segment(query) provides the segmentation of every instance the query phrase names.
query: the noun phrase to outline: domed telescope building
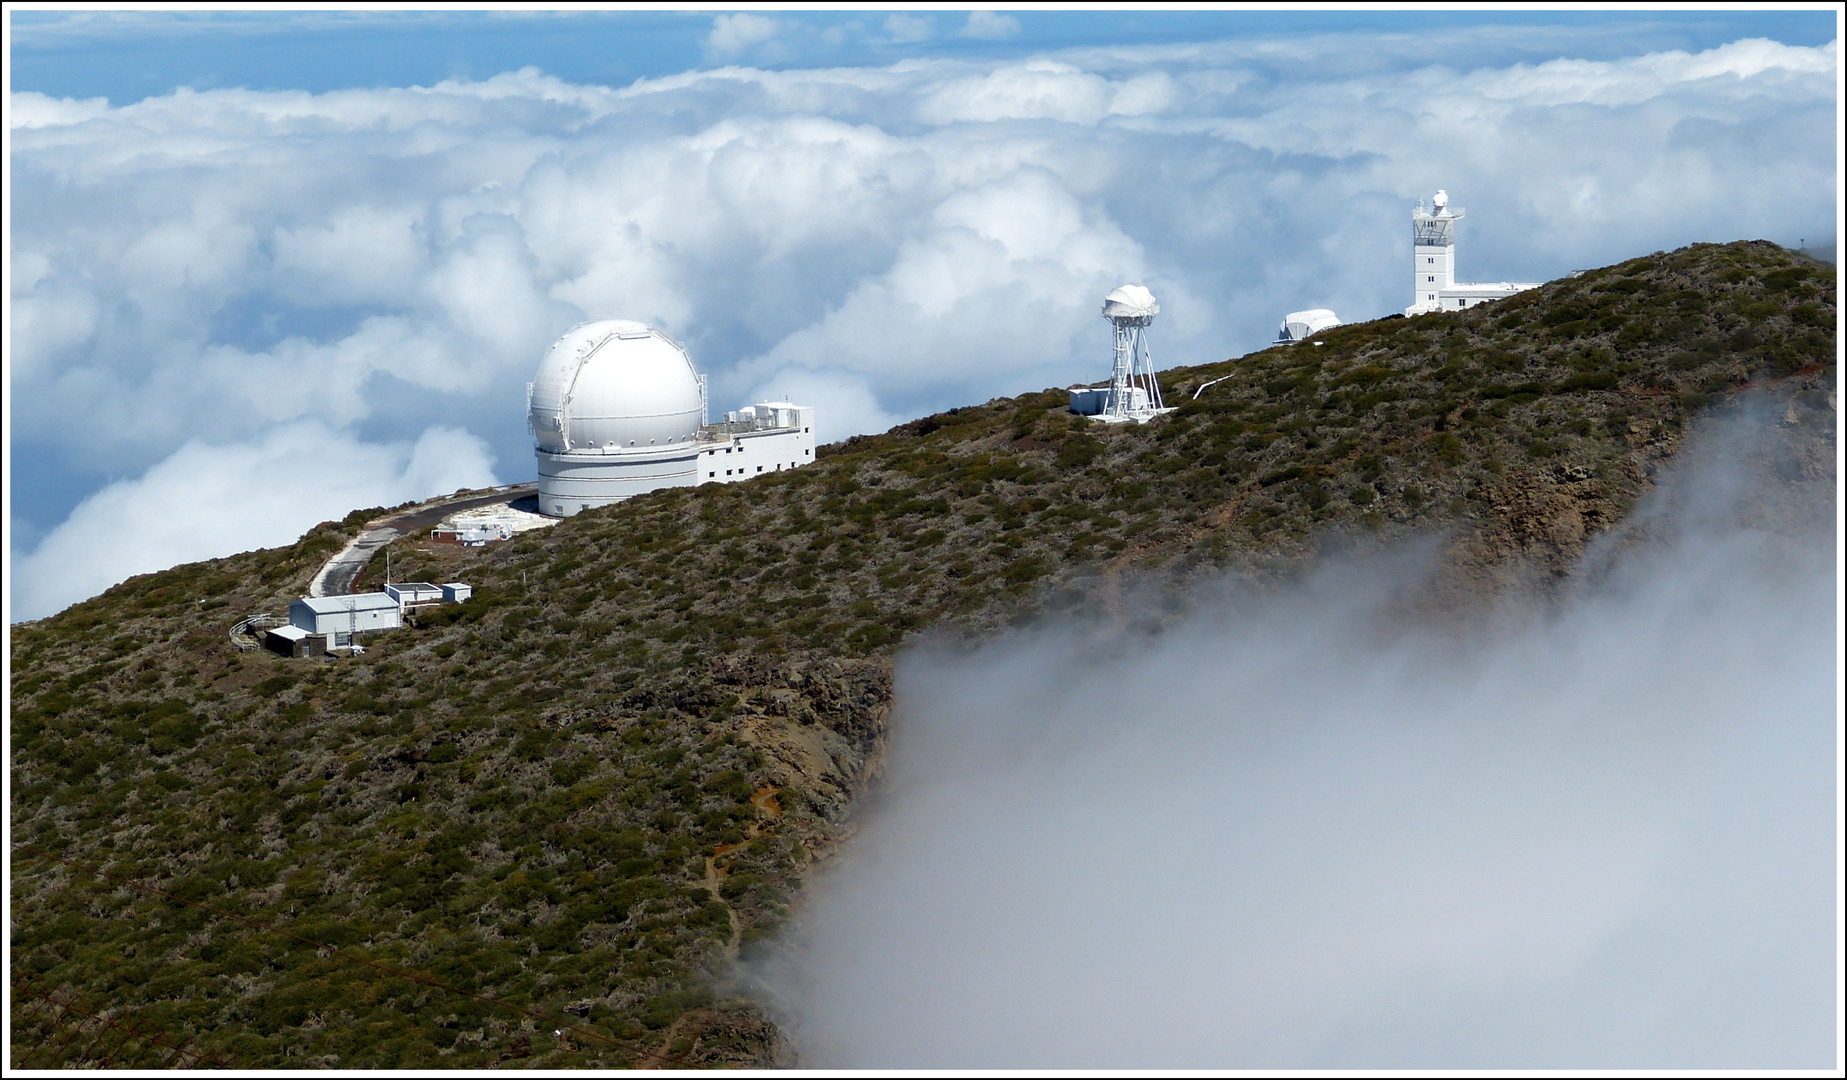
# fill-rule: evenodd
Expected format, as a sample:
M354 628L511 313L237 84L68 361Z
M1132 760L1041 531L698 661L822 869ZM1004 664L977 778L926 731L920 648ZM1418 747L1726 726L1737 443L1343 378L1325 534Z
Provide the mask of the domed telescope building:
M536 442L539 510L546 515L564 517L664 487L734 482L807 464L814 461L813 408L786 402L763 402L728 414L722 423L708 423L706 382L683 347L657 330L638 322L609 320L576 325L544 353L534 382L528 385L528 423Z
M1299 343L1318 333L1342 325L1338 317L1331 309L1320 308L1288 313L1284 318L1274 344L1283 345Z

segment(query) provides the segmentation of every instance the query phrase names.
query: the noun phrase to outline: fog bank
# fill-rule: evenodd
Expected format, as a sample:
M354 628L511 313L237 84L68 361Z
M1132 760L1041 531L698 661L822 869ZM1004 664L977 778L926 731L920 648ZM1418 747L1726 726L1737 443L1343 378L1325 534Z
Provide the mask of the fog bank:
M1836 1060L1836 573L1832 520L1774 532L1756 528L1736 435L1709 440L1704 463L1649 501L1637 518L1653 540L1603 554L1598 580L1540 614L1513 610L1466 630L1409 626L1394 599L1415 576L1414 558L1327 568L1283 595L1258 596L1228 584L1180 627L1158 636L1106 637L1076 626L1036 630L969 653L924 649L899 662L896 733L887 788L844 854L816 880L784 950L759 966L765 1000L790 1031L803 1065L863 1067L1829 1068Z

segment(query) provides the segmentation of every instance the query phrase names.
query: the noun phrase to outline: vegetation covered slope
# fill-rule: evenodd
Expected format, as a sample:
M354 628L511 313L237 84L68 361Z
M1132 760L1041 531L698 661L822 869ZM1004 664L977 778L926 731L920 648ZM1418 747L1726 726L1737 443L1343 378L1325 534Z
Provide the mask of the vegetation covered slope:
M224 633L239 616L282 609L366 515L312 531L299 544L145 575L45 621L13 628L12 735L13 1065L38 1064L59 1023L32 993L76 993L92 1008L250 1066L547 1066L770 1063L783 1053L775 1028L724 988L729 961L788 910L807 868L845 836L851 805L880 762L896 648L931 627L972 635L1056 611L1128 612L1118 598L1132 577L1183 598L1189 577L1219 572L1284 575L1335 538L1442 532L1453 598L1499 588L1542 588L1636 501L1695 413L1752 385L1777 395L1791 436L1777 467L1794 483L1833 484L1835 272L1764 243L1738 243L1639 258L1469 311L1344 326L1308 343L1163 375L1178 412L1146 426L1104 426L1067 415L1060 390L995 400L826 448L814 466L733 485L662 491L479 551L402 541L392 549L397 577L472 581L476 597L371 640L367 656L319 663L234 651Z

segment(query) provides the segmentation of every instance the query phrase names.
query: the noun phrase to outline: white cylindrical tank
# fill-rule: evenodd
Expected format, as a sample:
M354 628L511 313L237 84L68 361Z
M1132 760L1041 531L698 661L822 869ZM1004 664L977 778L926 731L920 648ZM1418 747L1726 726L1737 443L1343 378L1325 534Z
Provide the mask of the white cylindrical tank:
M571 329L544 354L530 392L529 420L540 449L553 453L624 450L691 442L696 436L701 422L702 399L697 372L683 349L660 332L638 322L611 320L583 324Z

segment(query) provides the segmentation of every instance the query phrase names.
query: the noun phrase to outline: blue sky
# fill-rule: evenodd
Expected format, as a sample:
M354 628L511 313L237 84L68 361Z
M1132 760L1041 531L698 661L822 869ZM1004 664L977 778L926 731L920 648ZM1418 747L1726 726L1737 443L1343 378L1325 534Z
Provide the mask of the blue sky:
M1326 305L1348 320L1380 317L1409 304L1407 215L1414 200L1443 186L1466 208L1458 267L1467 280L1538 280L1700 240L1813 238L1835 232L1836 17L1833 12L1019 12L490 14L472 13L118 14L14 11L8 111L13 143L11 390L11 490L12 618L37 617L136 572L285 540L348 509L533 474L522 393L544 347L575 321L617 317L651 321L687 344L722 409L775 393L813 402L829 439L956 405L1096 377L1109 349L1096 300L1122 281L1145 282L1164 303L1152 340L1158 366L1218 360L1262 346L1286 311Z
M713 12L522 13L518 12L224 12L187 14L13 11L12 89L79 98L102 96L119 105L170 92L177 87L328 90L433 84L446 79L482 79L533 64L564 80L615 85L723 63L709 47ZM755 61L770 69L828 65L878 65L918 57L1003 59L1074 47L1160 44L1369 31L1395 33L1489 27L1570 31L1578 44L1573 54L1593 60L1667 49L1698 51L1748 36L1813 47L1833 39L1835 22L1828 11L1738 11L1122 11L1010 12L1018 31L988 40L960 35L966 16L941 10L908 13L934 23L924 40L894 40L884 24L891 12L759 12L802 29L782 36L787 52ZM1516 39L1470 49L1464 63L1502 63L1528 52Z

